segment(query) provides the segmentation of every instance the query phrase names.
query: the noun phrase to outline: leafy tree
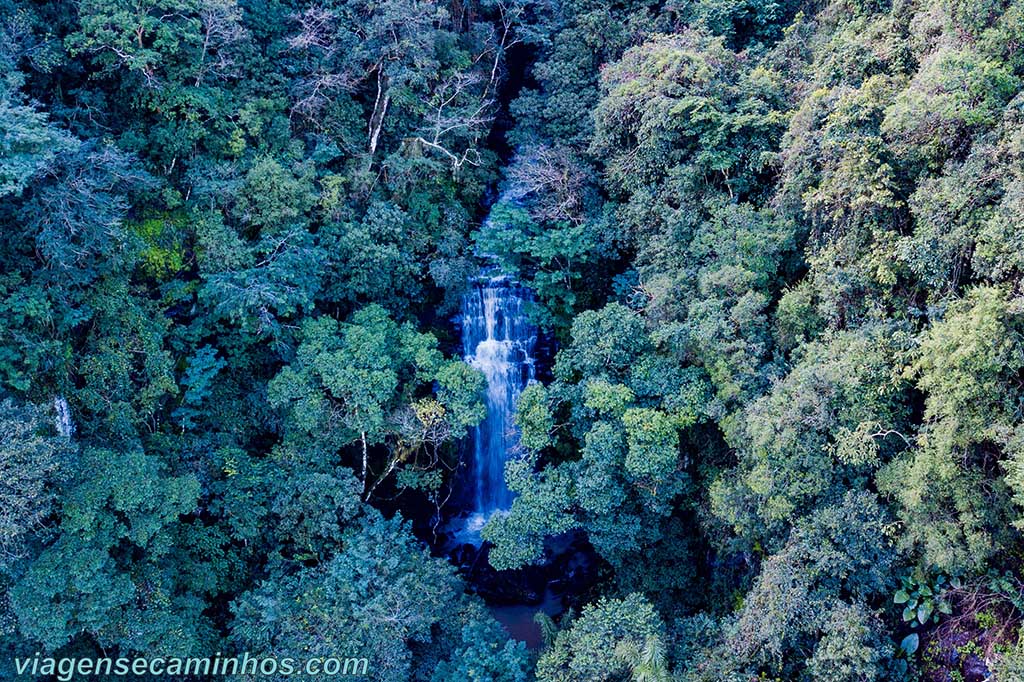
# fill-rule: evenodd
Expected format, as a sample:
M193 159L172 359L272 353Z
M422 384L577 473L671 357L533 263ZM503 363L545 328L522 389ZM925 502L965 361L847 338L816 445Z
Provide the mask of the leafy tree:
M606 165L612 186L632 194L665 179L668 170L683 166L687 176L713 178L709 184L727 189L730 194L746 194L748 179L760 172L768 158L779 117L771 111L771 101L761 103L755 95L743 100L736 76L742 73L733 54L726 49L722 40L692 30L678 35L657 36L645 45L628 50L619 62L602 73L603 98L595 112L594 152L609 155ZM743 111L736 110L742 100Z
M1019 319L1003 291L997 288L980 287L949 307L945 319L935 323L923 337L919 354L909 369L927 395L925 402L926 420L917 448L908 451L879 475L880 488L898 499L908 523L905 543L918 545L927 562L943 571L957 573L979 566L993 550L993 537L1007 512L1005 484L997 479L988 485L984 482L992 476L986 465L987 443L1012 416L1017 396L1001 378L1021 365Z
M879 627L867 605L874 596L886 593L892 579L891 571L898 557L890 543L885 541L890 520L871 494L850 492L836 505L818 510L798 523L785 546L765 561L734 622L724 629L724 642L708 646L709 651L696 657L699 663L691 668L691 679L707 679L718 670L752 673L759 669L791 679L814 679L820 674L843 680L880 679L893 652L890 644L879 636ZM809 657L799 652L813 652Z
M613 380L621 377L643 351L649 347L641 319L622 305L613 303L598 311L584 311L575 318L571 333L573 341L569 347L558 355L555 368L556 375L567 380L580 376L604 377Z
M585 608L576 620L559 632L551 648L543 653L537 666L537 679L546 681L561 680L592 680L597 681L618 679L623 673L644 668L644 651L650 649L656 652L664 635L664 627L652 606L639 594L632 594L623 599L603 599ZM655 655L653 668L663 670L664 664L658 662L659 656ZM639 659L629 655L631 651L640 654Z
M797 364L772 392L749 405L735 433L727 435L740 456L738 467L717 480L711 487L712 508L740 534L770 545L785 540L792 521L822 503L836 500L859 481L867 481L883 461L908 448L903 421L907 416L907 403L889 365L892 355L899 351L899 336L884 328L837 334L826 341L803 344Z
M184 654L202 652L213 636L211 625L202 612L205 608L203 599L180 582L182 555L176 548L176 537L181 531L181 516L194 511L199 487L193 476L170 476L156 458L139 450L117 451L85 447L78 461L74 477L61 498L61 519L57 535L12 587L10 597L21 635L52 650L83 634L102 647L115 647L124 652L180 651Z
M29 107L16 105L5 97L0 102L0 126L5 131L0 152L0 196L20 194L28 185L32 178L41 172L55 159L57 152L74 147L74 142L68 135L48 123L46 115Z
M398 325L381 306L371 305L355 313L350 322L341 324L327 316L307 321L302 330L303 340L297 350L295 362L283 369L267 386L270 405L288 410L288 424L295 435L310 439L330 450L357 443L362 453L359 468L367 496L401 464L413 469L434 467L441 459L440 447L449 441L464 436L468 428L483 417L477 393L482 387L482 377L456 361L444 361L433 336L416 332L411 325ZM382 470L371 480L370 448L379 445L387 445L388 452ZM434 381L440 382L436 399L421 396Z
M528 678L528 665L524 643L508 640L506 634L496 622L492 620L480 622L476 620L462 629L460 647L450 660L440 662L430 678L430 682L453 682L465 680L487 680L491 682L525 682ZM500 643L505 638L505 644Z
M303 569L264 583L241 595L232 605L233 619L231 637L238 649L260 655L289 656L304 660L314 656L369 657L368 674L370 679L387 680L406 678L413 663L410 643L431 641L432 626L444 619L453 600L457 599L457 582L446 562L433 558L411 538L400 518L388 521L374 512L346 530L343 540L347 550L315 568Z
M902 93L887 114L882 129L895 139L897 153L919 163L940 164L948 158L962 155L961 146L970 136L994 124L1000 111L1019 88L1017 77L998 61L989 60L971 50L939 49L927 56L908 88Z
M50 415L42 408L29 405L19 405L6 398L0 405L3 426L0 441L0 478L3 482L0 495L3 512L0 516L0 567L6 566L25 554L27 542L42 528L53 511L56 483L67 474L73 449L67 436L56 432L54 424L47 424Z

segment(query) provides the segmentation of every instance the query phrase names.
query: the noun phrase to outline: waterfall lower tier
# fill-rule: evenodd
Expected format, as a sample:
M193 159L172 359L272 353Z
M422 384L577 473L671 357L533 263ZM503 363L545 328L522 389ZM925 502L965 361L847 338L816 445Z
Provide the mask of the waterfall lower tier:
M504 476L506 462L519 455L519 434L513 421L517 403L525 387L537 378L537 354L549 358L544 338L526 317L526 309L533 301L532 292L508 279L480 277L464 298L460 322L463 356L466 362L482 371L486 379L486 418L470 433L465 460L468 465L459 480L459 515L448 518L444 528L442 547L474 593L482 598L513 638L528 642L529 647L539 647L544 640L534 616L538 610L552 616L569 607L579 608L578 595L586 594L597 581L599 565L583 532L576 531L544 539L544 563L511 570L496 570L489 562L490 546L482 541L481 532L488 520L512 507L514 495L507 487Z
M523 307L530 299L530 292L505 278L500 277L480 282L463 298L462 331L463 353L466 362L484 373L487 384L485 399L487 417L471 432L471 483L474 487L471 514L466 530L477 534L484 521L497 511L509 509L513 496L507 487L504 477L505 463L518 445L518 434L514 422L516 403L523 389L535 376L534 350L537 339L537 329L528 322Z

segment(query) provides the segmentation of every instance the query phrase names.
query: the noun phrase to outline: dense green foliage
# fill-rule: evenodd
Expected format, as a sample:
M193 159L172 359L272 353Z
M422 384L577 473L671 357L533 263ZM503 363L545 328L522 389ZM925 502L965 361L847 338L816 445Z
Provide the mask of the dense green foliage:
M368 656L370 679L493 682L965 680L982 668L1009 682L1024 676L1024 256L1024 10L1022 0L685 0L480 0L476 2L305 0L0 0L0 648L0 676L11 677L11 658L41 651L63 655L209 655L220 651L285 656ZM483 418L483 377L456 357L448 322L485 252L537 294L531 316L557 340L549 380L528 386L517 408L522 447L505 472L516 501L483 530L499 570L540 562L552 535L584 533L597 556L599 581L554 620L541 618L546 644L537 653L513 642L447 560L432 556L405 518L437 520L451 497L467 431Z

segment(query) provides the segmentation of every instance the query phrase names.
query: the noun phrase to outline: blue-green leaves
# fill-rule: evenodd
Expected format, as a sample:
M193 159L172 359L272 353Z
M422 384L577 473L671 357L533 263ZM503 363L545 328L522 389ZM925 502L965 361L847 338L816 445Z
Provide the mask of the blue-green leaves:
M912 633L901 639L900 648L904 653L908 657L912 656L917 650L919 646L919 635L916 633Z
M0 198L21 193L35 175L45 169L47 164L51 163L58 152L65 151L76 146L78 142L48 122L48 116L32 108L11 103L4 94L0 93L0 158Z
M919 578L915 573L901 578L901 587L893 595L893 603L902 607L902 619L917 626L937 622L942 614L949 615L952 611L950 605L944 594L947 589L960 587L960 580L956 577L951 578L941 573L931 580Z

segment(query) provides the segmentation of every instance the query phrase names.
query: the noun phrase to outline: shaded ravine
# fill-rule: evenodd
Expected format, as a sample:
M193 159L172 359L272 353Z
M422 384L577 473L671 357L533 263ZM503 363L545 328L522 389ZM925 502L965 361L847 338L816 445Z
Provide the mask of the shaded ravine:
M487 382L482 397L487 415L470 433L463 452L462 475L457 478L453 512L447 523L440 550L458 567L470 590L483 598L494 616L513 637L534 648L541 645L540 625L533 618L539 611L555 618L596 580L597 567L592 550L583 533L569 533L546 541L543 562L515 570L496 571L489 563L490 546L480 533L493 516L509 512L515 501L515 494L508 488L505 478L506 462L523 454L515 421L516 406L523 391L550 362L551 347L540 339L543 335L528 315L534 300L533 293L510 276L496 270L492 258L484 256L480 274L473 280L463 298L460 314L454 321L460 336L464 361L481 371Z
M464 444L462 461L450 507L435 522L431 543L436 553L446 556L458 569L469 590L483 598L492 613L513 638L525 642L531 649L541 646L541 631L533 616L540 612L557 617L596 581L597 567L591 546L580 532L548 540L543 563L516 570L497 571L488 563L489 546L480 535L488 519L511 508L515 495L507 487L504 475L506 461L521 454L514 418L517 401L528 383L544 376L555 352L551 338L533 324L527 314L535 296L510 273L502 272L494 264L500 254L480 254L480 273L468 283L459 315L452 321L464 361L483 372L487 383L483 398L487 417L471 431ZM486 145L507 165L514 163L515 151L507 136L514 125L509 106L524 87L536 87L529 70L534 57L532 48L517 43L508 53L506 81L498 94L498 112ZM478 216L485 224L493 220L492 210L516 194L514 187L504 187L504 194L495 189ZM443 524L443 531L438 535L436 522Z

